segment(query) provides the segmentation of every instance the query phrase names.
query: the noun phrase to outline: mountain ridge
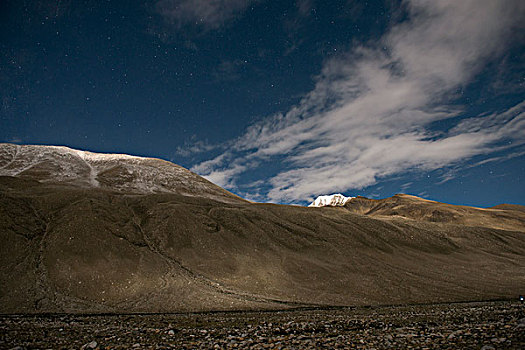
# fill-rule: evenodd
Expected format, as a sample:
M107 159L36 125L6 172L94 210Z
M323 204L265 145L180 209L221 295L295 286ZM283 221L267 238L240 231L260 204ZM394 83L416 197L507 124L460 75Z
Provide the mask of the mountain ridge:
M344 206L347 210L364 215L375 217L400 217L406 219L453 224L459 224L473 226L480 226L498 229L512 229L525 230L525 206L513 205L509 208L514 211L509 214L508 209L500 209L510 207L507 205L501 205L489 208L480 208L461 205L454 205L426 199L420 198L416 196L403 194L397 194L388 198L377 200L360 197L349 200Z
M34 178L46 182L67 183L73 185L87 187L100 187L124 192L149 193L160 192L177 193L189 195L196 194L225 201L231 201L244 200L201 177L187 169L168 161L156 158L142 157L123 154L100 153L78 150L63 146L19 145L7 144L0 144L0 176L9 176L29 178Z

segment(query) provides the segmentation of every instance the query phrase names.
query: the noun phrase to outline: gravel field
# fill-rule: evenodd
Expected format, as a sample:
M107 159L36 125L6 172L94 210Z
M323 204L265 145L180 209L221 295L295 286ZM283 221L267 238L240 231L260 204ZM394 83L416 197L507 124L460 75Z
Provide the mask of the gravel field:
M180 349L246 348L265 349L341 349L346 348L369 349L401 348L436 349L525 349L525 305L513 302L478 302L466 303L384 307L320 309L264 312L238 312L126 315L0 315L0 348L11 349L161 349L175 348Z

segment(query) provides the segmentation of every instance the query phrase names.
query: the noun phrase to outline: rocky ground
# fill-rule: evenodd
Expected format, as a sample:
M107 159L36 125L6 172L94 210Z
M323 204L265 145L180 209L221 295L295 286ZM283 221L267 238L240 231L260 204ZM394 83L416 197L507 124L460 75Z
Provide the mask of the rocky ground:
M525 349L525 305L515 302L485 302L410 306L324 309L264 312L240 312L128 315L32 315L0 316L0 348L35 349L81 348L86 349L168 349L220 348L291 349L347 348L368 349L402 348L435 349L447 348L498 349Z

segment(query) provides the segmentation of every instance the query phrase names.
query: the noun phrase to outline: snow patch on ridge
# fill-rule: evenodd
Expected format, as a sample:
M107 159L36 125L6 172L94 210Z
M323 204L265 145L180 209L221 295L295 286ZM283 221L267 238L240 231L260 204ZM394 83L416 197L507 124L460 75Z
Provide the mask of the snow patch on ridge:
M346 202L355 197L345 197L344 195L340 194L334 194L330 195L319 196L307 207L314 207L335 206L342 206L346 204Z
M235 202L242 200L186 169L170 162L159 159L121 154L104 154L78 150L63 146L19 145L0 143L0 176L19 177L28 177L43 183L66 183L74 186L100 188L137 194L162 193L174 193L183 195L204 197L227 202Z

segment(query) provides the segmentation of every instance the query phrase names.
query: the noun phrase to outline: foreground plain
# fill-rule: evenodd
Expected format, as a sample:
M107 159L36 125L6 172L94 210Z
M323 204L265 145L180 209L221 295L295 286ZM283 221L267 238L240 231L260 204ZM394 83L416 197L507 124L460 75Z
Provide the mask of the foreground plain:
M46 315L0 316L0 348L18 347L22 349L39 348L67 349L71 348L152 349L238 348L307 349L331 348L386 349L392 348L401 349L413 348L428 349L525 349L525 306L521 304L506 301L476 303L438 304L431 305L318 309L287 311L199 313L169 314L103 315Z

